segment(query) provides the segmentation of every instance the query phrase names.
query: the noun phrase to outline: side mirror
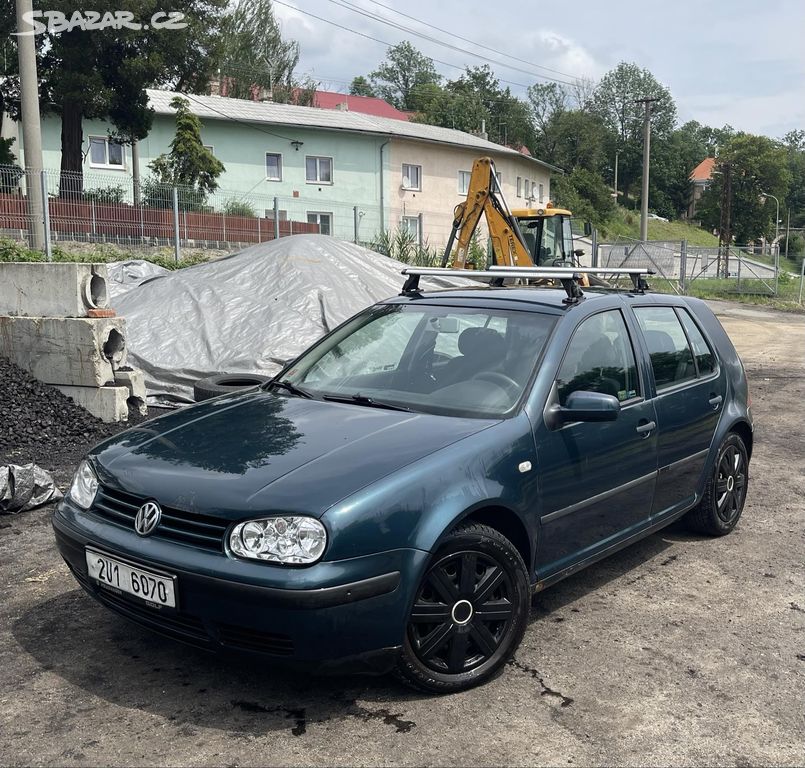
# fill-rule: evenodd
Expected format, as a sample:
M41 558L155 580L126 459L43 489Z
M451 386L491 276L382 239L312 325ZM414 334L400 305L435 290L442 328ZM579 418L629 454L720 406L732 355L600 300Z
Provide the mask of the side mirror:
M565 406L553 406L546 415L549 428L556 429L567 423L576 422L605 422L617 419L620 409L620 403L616 397L602 393L582 390L573 392L569 395Z
M578 258L580 258L585 255L585 250L583 249L574 249L573 254Z

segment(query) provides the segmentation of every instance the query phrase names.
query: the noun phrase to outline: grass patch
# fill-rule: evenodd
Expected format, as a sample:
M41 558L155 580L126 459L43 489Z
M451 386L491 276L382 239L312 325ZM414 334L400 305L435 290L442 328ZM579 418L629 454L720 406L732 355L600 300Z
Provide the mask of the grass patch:
M718 239L709 232L701 228L682 221L673 221L665 222L654 220L648 220L648 239L658 241L679 241L686 239L691 246L718 247ZM622 207L618 207L615 216L610 219L600 231L600 239L612 240L618 237L638 240L640 235L640 213Z
M805 305L799 303L800 279L781 274L779 279L777 296L770 295L769 286L773 287L773 280L768 280L768 285L760 280L742 280L739 293L736 279L700 279L688 282L686 295L704 299L732 301L748 305L763 306L791 312L805 313ZM666 280L656 279L650 282L652 291L659 293L676 293ZM802 297L805 299L805 290Z
M52 262L105 263L130 260L137 258L156 264L170 270L174 270L196 265L208 261L208 257L192 255L176 261L172 250L167 248L157 252L146 252L136 255L108 244L99 244L79 250L67 250L57 246L52 247ZM45 253L32 250L15 241L0 238L0 262L46 262Z

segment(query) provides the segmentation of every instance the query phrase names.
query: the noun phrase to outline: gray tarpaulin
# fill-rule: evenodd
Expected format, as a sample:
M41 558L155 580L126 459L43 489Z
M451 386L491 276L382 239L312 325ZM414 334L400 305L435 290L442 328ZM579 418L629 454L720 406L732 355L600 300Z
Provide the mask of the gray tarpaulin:
M108 263L107 267L108 281L107 286L109 295L112 300L126 293L143 282L153 277L169 274L169 270L154 263L143 260L134 259L125 261Z
M34 464L20 465L9 464L0 467L0 514L13 514L29 510L50 502L60 500L62 496L49 472Z
M297 235L255 245L233 256L158 276L121 294L111 285L111 304L126 321L129 364L144 371L149 398L191 401L193 382L218 372L251 372L272 375L279 371L283 360L294 358L319 337L365 307L399 293L404 280L400 272L407 265L353 244L322 235ZM436 287L470 283L460 280L423 280L423 287Z

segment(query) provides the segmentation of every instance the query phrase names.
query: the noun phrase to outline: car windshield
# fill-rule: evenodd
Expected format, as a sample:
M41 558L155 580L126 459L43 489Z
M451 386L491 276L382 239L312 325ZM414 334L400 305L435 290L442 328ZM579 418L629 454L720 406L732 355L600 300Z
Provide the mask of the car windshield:
M341 400L374 407L396 407L439 414L484 417L504 415L514 409L524 392L554 322L552 316L535 312L403 304L374 307L353 319L301 357L281 379L315 398Z

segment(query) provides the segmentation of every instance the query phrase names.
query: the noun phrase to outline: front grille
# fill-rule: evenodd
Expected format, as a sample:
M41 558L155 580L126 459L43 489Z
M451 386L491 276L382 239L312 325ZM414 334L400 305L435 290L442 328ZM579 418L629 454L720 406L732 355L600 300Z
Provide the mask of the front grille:
M192 513L169 507L162 507L161 521L152 536L214 551L222 551L223 538L229 523L213 517ZM110 521L127 528L133 529L135 517L139 508L146 500L123 492L105 487L100 487L91 511Z
M288 656L294 654L294 647L293 642L289 636L283 634L263 632L242 627L222 624L218 626L219 632L219 639L222 645L232 648L260 652L275 655Z

